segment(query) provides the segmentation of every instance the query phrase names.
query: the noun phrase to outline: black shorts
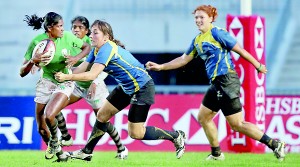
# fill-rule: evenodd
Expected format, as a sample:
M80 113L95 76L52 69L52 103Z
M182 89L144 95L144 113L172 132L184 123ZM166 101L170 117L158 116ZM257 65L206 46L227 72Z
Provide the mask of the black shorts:
M242 106L240 100L240 88L241 86L238 75L235 73L227 73L229 74L218 76L216 77L207 91L204 97L202 104L206 107L210 109L215 112L217 112L221 109L224 115L227 116L240 112L242 110Z
M107 99L110 103L120 111L127 107L130 103L131 105L129 112L128 120L132 122L145 122L149 110L151 105L154 103L155 89L154 83L152 79L151 78L144 86L140 88L140 90L130 95L125 93L121 86L118 85L109 95Z

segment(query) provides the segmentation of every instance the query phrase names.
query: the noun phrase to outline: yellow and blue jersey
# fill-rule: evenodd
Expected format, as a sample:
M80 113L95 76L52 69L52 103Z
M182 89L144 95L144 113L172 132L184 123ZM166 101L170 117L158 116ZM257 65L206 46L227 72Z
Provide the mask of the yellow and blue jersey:
M126 94L132 94L138 91L142 87L150 80L152 79L148 74L143 64L142 64L128 51L117 45L113 41L108 41L98 50L95 48L92 49L86 61L90 63L97 63L105 65L104 71L113 77L121 86Z
M233 63L230 54L230 52L237 42L226 30L216 27L212 26L210 30L203 34L201 33L196 36L193 40L190 46L185 53L186 54L194 57L198 56L204 60L206 69L207 75L210 81L210 82L214 80L216 76L224 75L231 72L235 72Z

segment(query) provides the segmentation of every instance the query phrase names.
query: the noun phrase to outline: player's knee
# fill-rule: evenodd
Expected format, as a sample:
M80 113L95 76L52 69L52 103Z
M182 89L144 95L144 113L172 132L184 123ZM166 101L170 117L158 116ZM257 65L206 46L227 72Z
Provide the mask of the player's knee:
M46 115L45 119L47 123L49 123L53 121L54 121L55 117L55 115L53 114L50 114Z
M198 122L202 125L201 126L205 125L208 121L209 120L205 118L205 116L199 113L198 112L197 120L198 118Z
M231 123L230 126L233 131L240 132L240 130L242 126L242 124L240 123Z
M133 131L129 130L128 132L130 137L134 139L138 139L138 140L143 138L144 136L145 135L138 131Z
M53 122L57 114L55 112L51 112L45 111L46 115L45 113L45 121L48 123Z
M102 122L106 122L110 120L109 119L113 116L115 116L110 112L97 112L97 115L96 116L98 121Z
M97 120L100 122L107 122L108 120L106 116L100 115L98 113L97 118Z

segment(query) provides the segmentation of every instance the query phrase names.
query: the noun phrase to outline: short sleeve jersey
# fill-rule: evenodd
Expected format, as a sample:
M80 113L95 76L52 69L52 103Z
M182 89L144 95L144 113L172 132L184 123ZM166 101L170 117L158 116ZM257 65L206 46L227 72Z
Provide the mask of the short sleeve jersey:
M216 76L223 75L231 72L235 72L233 63L230 54L230 52L234 46L237 42L226 30L216 27L212 26L212 28L204 34L200 33L193 39L191 44L185 53L186 54L194 57L198 56L204 60L205 64L206 72L210 82L214 80Z
M65 63L66 59L64 57L61 51L66 49L68 52L74 48L80 48L84 45L82 40L78 38L70 32L65 31L64 30L63 37L53 40L55 44L56 49L54 57L51 62L47 65L42 67L43 73L42 72L42 77L50 80L55 83L59 83L57 82L59 81L55 80L54 74L58 72L69 73L71 72L66 67L67 64ZM26 60L30 60L31 59L33 50L36 45L36 44L45 39L49 38L47 34L43 33L44 34L37 35L31 42L24 56Z
M125 93L130 95L140 90L140 88L146 84L151 78L145 69L144 65L139 62L130 52L117 45L111 41L107 41L98 51L94 48L90 53L86 61L90 63L97 63L105 65L104 71L113 77L120 84L123 89Z

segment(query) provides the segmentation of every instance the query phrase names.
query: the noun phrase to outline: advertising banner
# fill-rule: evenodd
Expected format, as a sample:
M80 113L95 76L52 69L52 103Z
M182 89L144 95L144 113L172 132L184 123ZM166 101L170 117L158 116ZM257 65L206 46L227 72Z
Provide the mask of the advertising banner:
M197 121L198 109L203 98L203 94L197 94L195 95L156 95L156 103L151 107L146 124L168 130L181 129L186 133L186 151L210 151L210 147L208 141L202 128ZM41 149L45 150L46 146L43 142L37 131L34 112L34 106L33 97L0 97L0 150L13 149L17 149L21 150L26 149ZM266 112L265 119L266 127L265 131L270 137L285 141L287 144L286 150L289 152L296 152L300 153L300 96L267 96L266 101ZM65 147L62 149L71 151L82 148L85 144L92 130L95 120L95 116L90 106L83 100L69 106L62 111L66 119L68 129L74 140L74 145L70 147ZM128 135L127 120L128 109L124 109L110 120L115 126L121 137L122 142L127 146L130 151L175 151L172 142L160 140L156 141L142 141L131 139ZM218 129L218 135L222 150L226 152L231 150L228 149L228 136L226 128L226 121L222 113L220 112L214 119ZM116 151L116 148L111 138L106 134L99 142L95 150L108 151ZM267 153L272 150L266 148Z
M295 152L300 153L300 96L268 96L266 100L266 128L267 126L266 132L270 137L274 138L279 139L286 142L286 152ZM270 149L266 149L266 151L271 151Z
M37 131L37 127L35 119L34 104L33 97L0 97L0 149L20 149L18 150L27 149L40 149L41 145L41 138Z
M183 130L186 134L187 139L186 142L186 149L190 151L209 151L210 149L209 143L205 136L204 131L199 124L197 120L198 109L203 98L203 94L198 94L196 95L156 95L156 103L150 108L146 125L153 126L168 130ZM81 148L86 142L92 130L92 128L95 122L95 116L90 106L83 100L68 107L62 111L67 121L67 126L71 135L74 137L74 145L64 149L68 150L75 150ZM175 151L173 143L165 140L147 141L135 140L129 137L127 124L128 120L128 108L123 110L113 117L111 121L115 126L121 137L122 142L126 145L129 150L134 151ZM216 116L214 120L218 128L219 140L226 151L226 143L224 139L226 138L226 124L224 116L221 114ZM95 150L116 150L116 147L113 141L107 133L99 142ZM43 149L45 149L47 145L43 144Z
M234 62L236 71L237 71L240 79L241 85L241 102L243 106L243 111L245 120L253 123L259 127L263 131L265 131L265 98L266 94L265 83L265 75L257 72L254 66L234 52L230 52L232 53L232 58ZM261 63L265 65L265 19L259 16L237 16L227 15L227 28L228 32L236 38L239 44ZM232 131L230 127L227 125L228 141L228 146L229 150L236 152L264 152L265 146L240 133Z

